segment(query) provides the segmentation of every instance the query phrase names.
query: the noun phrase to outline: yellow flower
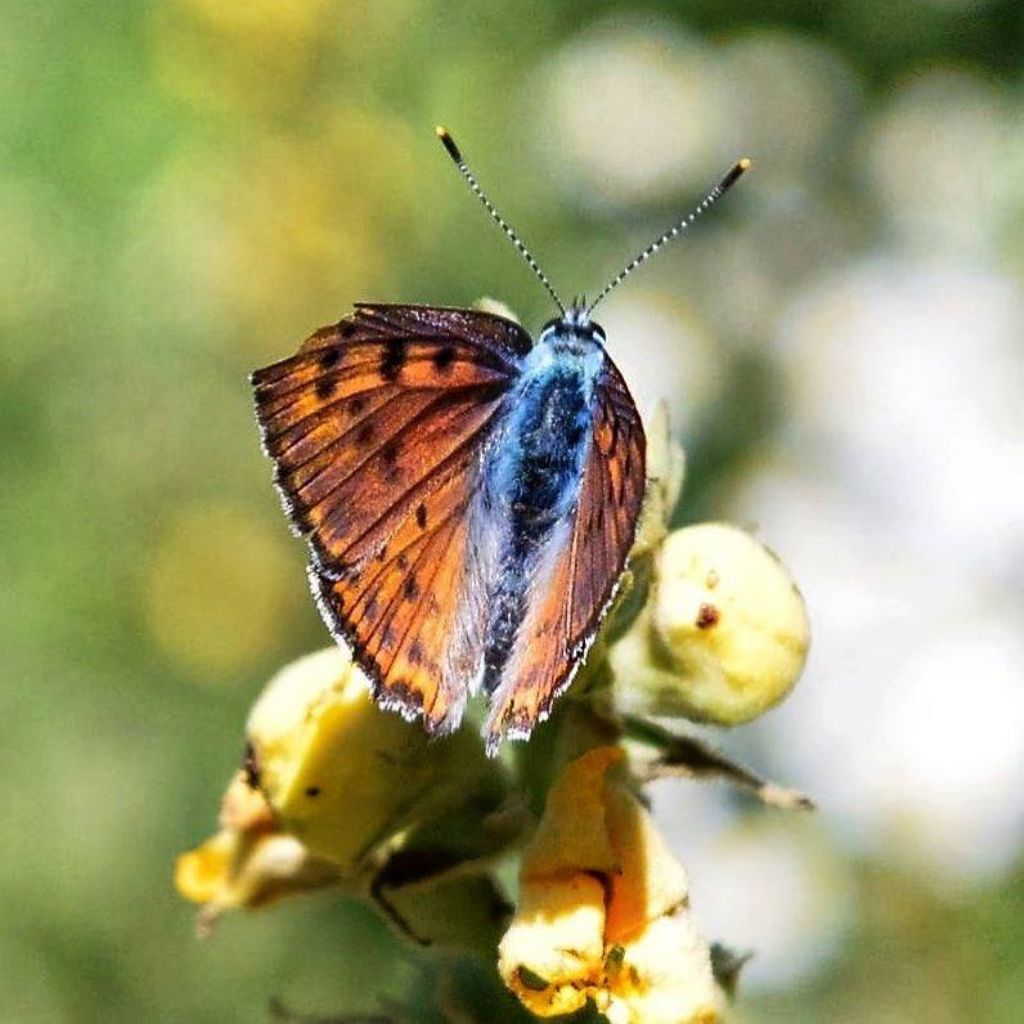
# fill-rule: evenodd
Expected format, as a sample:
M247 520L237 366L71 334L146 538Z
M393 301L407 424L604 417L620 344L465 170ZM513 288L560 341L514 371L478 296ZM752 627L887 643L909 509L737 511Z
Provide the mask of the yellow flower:
M230 909L263 907L283 897L339 883L342 875L336 865L310 854L297 839L280 831L263 796L249 785L244 772L240 771L233 778L222 800L219 832L195 849L179 856L175 868L175 886L185 899L204 905L196 925L200 935L207 934L221 914Z
M348 892L370 898L404 934L437 942L494 942L493 928L503 912L503 901L486 872L491 861L516 842L529 816L508 794L502 766L486 757L480 740L473 729L433 742L419 728L376 708L366 679L341 647L333 647L290 663L271 680L249 714L247 764L231 783L222 804L220 832L178 860L175 882L183 897L205 905L199 923L203 930L228 908L258 908L282 896L321 885L345 883Z
M434 742L421 729L377 708L369 693L369 682L345 650L335 646L297 660L276 675L249 713L247 736L259 785L280 824L314 853L333 861L350 877L359 874L383 851L400 847L411 830L459 807L476 797L500 799L503 783L500 766L485 757L481 741L470 728Z
M685 871L672 855L644 808L628 788L609 773L624 756L619 748L601 747L571 762L551 790L537 833L524 854L520 875L520 898L516 914L499 947L499 971L506 984L529 1010L539 1016L555 1016L577 1011L590 999L615 1024L713 1024L721 1019L721 997L713 978L709 948L695 928L688 907L688 883Z
M801 675L811 637L803 600L791 577L775 555L742 530L724 524L706 523L672 531L657 553L652 591L646 607L625 635L610 649L609 660L615 679L615 702L620 711L690 718L729 726L752 720L784 699Z

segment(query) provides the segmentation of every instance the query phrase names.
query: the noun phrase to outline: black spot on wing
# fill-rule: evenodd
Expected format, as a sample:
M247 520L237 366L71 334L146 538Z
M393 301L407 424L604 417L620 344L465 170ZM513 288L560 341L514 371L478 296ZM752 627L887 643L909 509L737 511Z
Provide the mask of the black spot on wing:
M385 381L394 382L398 377L407 360L407 340L402 337L394 337L387 340L380 361L379 371L381 376Z
M341 349L335 345L321 350L318 359L320 369L325 372L329 371L335 367L339 362L341 358Z
M433 364L436 370L442 374L448 371L455 359L456 353L454 346L450 345L444 345L435 352L433 359Z

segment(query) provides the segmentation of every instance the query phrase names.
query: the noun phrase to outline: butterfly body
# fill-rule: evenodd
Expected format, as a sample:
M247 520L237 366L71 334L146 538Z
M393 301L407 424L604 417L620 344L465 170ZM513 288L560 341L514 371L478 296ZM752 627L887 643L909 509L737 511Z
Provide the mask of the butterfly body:
M558 321L546 328L524 361L520 377L506 398L507 419L484 460L476 514L496 539L496 558L492 559L490 579L480 580L490 612L485 632L482 688L490 695L499 687L504 669L512 654L532 585L541 585L568 533L570 517L579 499L584 464L589 446L595 391L605 360L599 328Z
M491 704L485 732L492 753L502 737L526 738L579 668L623 571L643 498L645 442L639 416L620 374L605 351L603 331L575 309L545 327L535 343L516 323L471 310L366 304L338 323L314 333L293 357L254 373L257 416L288 516L311 545L310 579L322 616L368 674L380 706L422 719L429 733L446 733L459 725L468 697L482 689Z

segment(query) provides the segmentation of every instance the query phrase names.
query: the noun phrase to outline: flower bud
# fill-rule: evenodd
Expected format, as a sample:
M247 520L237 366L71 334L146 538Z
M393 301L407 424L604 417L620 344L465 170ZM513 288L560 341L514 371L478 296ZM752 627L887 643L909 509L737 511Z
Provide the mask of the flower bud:
M381 711L372 700L366 678L341 647L333 647L295 661L272 679L250 713L247 734L258 783L281 825L313 853L337 863L347 877L360 873L366 857L384 844L398 844L410 830L460 806L482 793L496 793L502 789L499 766L486 758L479 738L469 729L436 741L398 716Z
M684 450L671 436L667 405L659 401L646 428L647 440L646 468L648 480L643 507L630 557L634 561L656 550L667 536L669 523L682 491L686 466Z
M749 721L780 702L791 690L802 672L809 643L809 627L804 604L796 585L775 555L744 531L724 524L708 523L675 530L658 551L652 593L647 606L626 635L612 647L609 656L615 680L615 701L620 710L733 725Z
M220 914L232 908L255 909L287 895L327 885L342 885L348 893L369 899L409 939L466 947L494 941L507 907L488 870L495 860L517 844L531 818L523 805L510 793L501 766L485 756L480 736L469 730L443 740L431 741L420 729L376 708L365 679L344 649L333 647L293 662L272 679L249 714L246 763L230 784L221 805L220 831L202 845L177 859L175 885L185 898L203 905L199 930L205 933Z

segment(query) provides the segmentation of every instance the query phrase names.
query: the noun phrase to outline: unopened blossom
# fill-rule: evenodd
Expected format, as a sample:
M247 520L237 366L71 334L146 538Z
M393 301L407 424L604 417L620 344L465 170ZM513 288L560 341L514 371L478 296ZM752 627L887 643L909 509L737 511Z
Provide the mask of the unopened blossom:
M686 459L682 446L671 436L668 409L662 401L656 407L650 421L646 424L647 444L647 474L648 480L643 507L630 557L631 563L657 551L668 535L670 521L680 497L685 479Z
M486 757L479 739L468 729L436 742L395 715L381 711L370 697L368 681L347 651L335 646L301 658L284 669L270 682L250 713L246 733L257 782L281 826L317 855L335 862L348 877L360 874L370 861L401 845L409 830L457 808L475 795L500 794L502 783L500 768Z
M651 597L629 631L609 650L609 661L616 679L615 702L621 710L733 725L754 719L786 697L802 674L811 635L804 603L794 581L777 557L748 533L723 523L705 523L672 531L656 554Z
M366 680L346 651L334 646L288 665L271 680L249 714L245 768L234 776L222 803L219 832L177 860L175 882L183 897L203 905L199 924L203 931L226 909L257 909L285 896L327 885L343 885L347 893L371 900L405 936L441 944L470 944L497 939L494 930L506 907L487 871L490 862L516 841L527 820L524 809L508 794L502 768L485 756L480 739L470 730L438 742L374 705Z

